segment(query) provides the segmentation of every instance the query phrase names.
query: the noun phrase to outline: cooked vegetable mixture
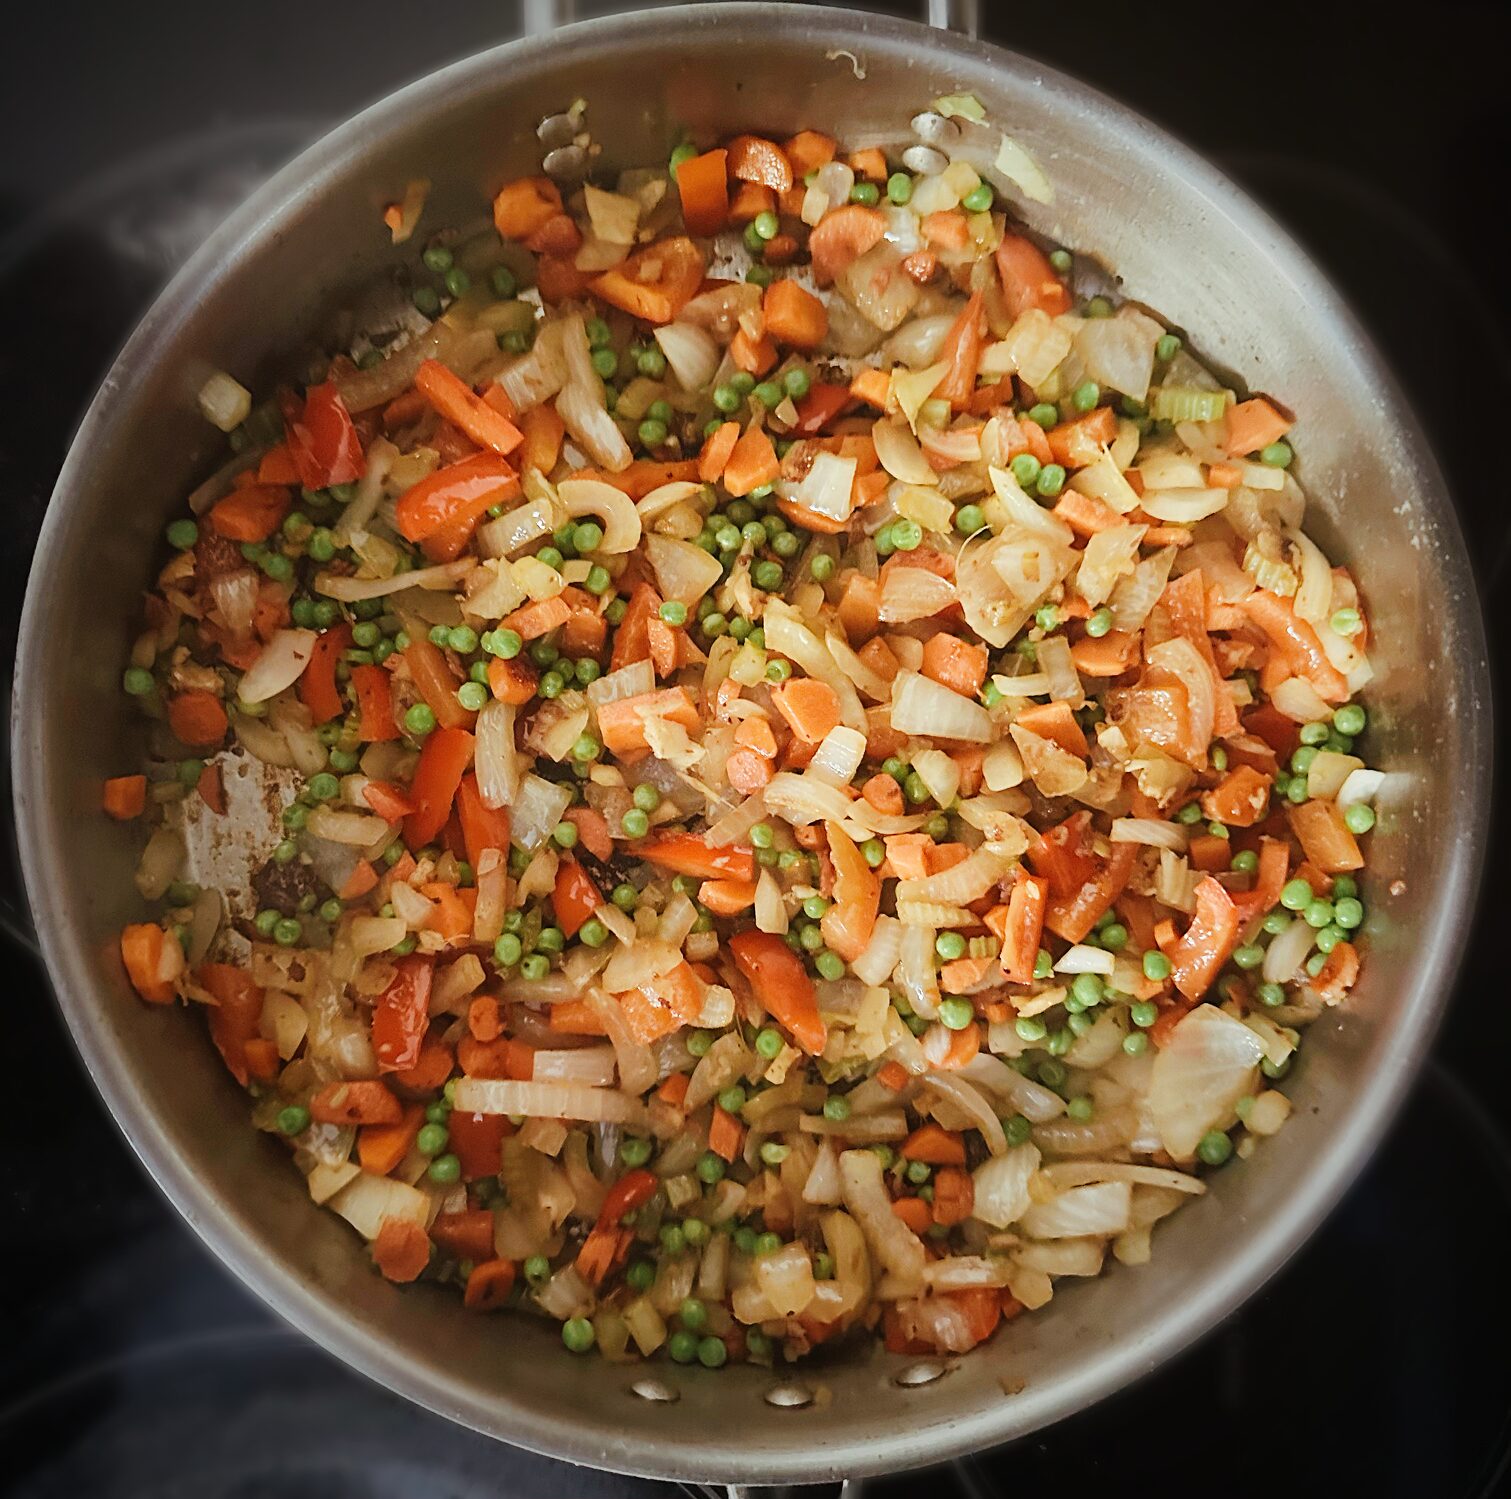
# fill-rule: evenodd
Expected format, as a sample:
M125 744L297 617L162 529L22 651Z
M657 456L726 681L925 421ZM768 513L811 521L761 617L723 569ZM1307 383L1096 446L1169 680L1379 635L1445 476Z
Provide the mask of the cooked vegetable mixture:
M123 684L150 722L150 763L105 785L105 812L152 825L137 884L159 914L121 932L123 965L143 1001L200 1007L227 1066L320 1202L357 1229L384 1277L453 1284L477 1312L508 1306L556 1319L572 1352L703 1364L798 1359L829 1339L875 1333L900 1352L963 1352L1052 1297L1056 1279L1148 1260L1153 1227L1288 1117L1284 1080L1306 1024L1346 996L1359 970L1362 847L1382 777L1364 763L1367 612L1351 577L1308 540L1285 410L1262 395L1239 400L1147 311L1074 289L1095 268L1022 232L968 157L1033 198L1049 190L1037 167L960 100L937 100L927 145L846 153L822 132L676 147L668 166L564 185L538 175L504 185L487 228L434 232L409 267L403 325L357 341L261 406L227 373L200 394L232 453L178 518ZM189 851L229 823L254 782L282 813L244 879L200 887ZM426 197L419 182L384 216L397 244L417 233Z

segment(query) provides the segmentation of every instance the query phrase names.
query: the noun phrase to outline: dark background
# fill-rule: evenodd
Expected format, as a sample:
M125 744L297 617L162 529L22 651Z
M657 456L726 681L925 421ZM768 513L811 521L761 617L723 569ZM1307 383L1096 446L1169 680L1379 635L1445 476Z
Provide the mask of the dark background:
M930 1476L940 1492L982 1495L1069 1486L1182 1496L1283 1485L1297 1499L1347 1490L1406 1496L1500 1493L1511 1409L1511 1288L1503 1269L1511 1210L1504 1061L1511 1045L1492 862L1490 888L1451 1014L1401 1124L1315 1242L1219 1334L1133 1390L1028 1442ZM10 1142L0 1156L0 1247L10 1271L0 1358L0 1494L322 1499L649 1492L650 1486L556 1470L421 1415L338 1370L233 1288L148 1185L88 1087L25 945L5 938ZM1511 6L1439 5L1397 15L1395 7L1010 5L984 0L985 35L1089 80L1202 149L1288 223L1342 287L1393 363L1443 460L1475 558L1502 686L1500 639L1511 528L1501 449L1511 387L1502 220L1511 125L1505 76ZM29 6L7 16L0 107L0 658L8 663L34 534L71 429L109 357L169 270L254 183L327 125L417 74L516 33L514 5L266 0L252 8L173 3ZM1159 233L1157 187L1136 232ZM867 1493L916 1492L913 1482L867 1485Z

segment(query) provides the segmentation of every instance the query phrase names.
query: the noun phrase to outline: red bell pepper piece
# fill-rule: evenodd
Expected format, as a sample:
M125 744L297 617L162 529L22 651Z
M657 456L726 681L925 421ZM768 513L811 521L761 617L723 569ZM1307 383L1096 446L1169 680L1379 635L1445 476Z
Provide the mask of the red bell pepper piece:
M559 863L553 893L553 903L557 924L568 939L573 937L603 902L603 898L595 882L574 858L566 855Z
M195 978L218 1002L209 1013L209 1026L212 1039L232 1074L243 1087L247 1085L249 1075L246 1044L258 1036L264 997L262 989L254 983L248 971L230 964L204 962L195 972Z
M816 989L801 960L778 935L748 929L730 939L729 946L739 968L751 985L757 999L770 1014L790 1031L798 1045L811 1056L821 1054L827 1041L827 1028L818 1011Z
M363 796L369 807L379 816L391 823L398 823L417 810L407 791L391 782L369 780L363 788Z
M288 448L302 485L312 490L355 481L366 472L366 463L360 439L350 414L334 383L328 382L308 388L302 408L290 394L283 402Z
M1167 952L1172 964L1172 979L1178 991L1188 999L1200 999L1216 978L1236 943L1240 925L1239 911L1224 887L1210 875L1203 878L1195 890L1196 911L1187 930Z
M428 1009L434 963L432 957L413 954L397 960L395 977L379 998L373 1012L371 1033L380 1073L405 1070L413 1066L418 1059L429 1021Z
M507 1116L472 1114L454 1110L447 1121L450 1151L457 1155L461 1168L462 1180L470 1181L485 1177L497 1177L501 1168L501 1144L514 1129Z
M448 543L458 528L465 528L451 556L455 557L483 514L507 490L518 485L514 470L503 458L492 452L481 452L440 469L405 492L396 505L396 526L407 541L422 543L444 531Z
M416 687L442 727L452 728L466 726L474 722L476 715L461 706L456 697L456 690L462 683L451 671L446 656L428 639L421 635L404 648L404 659Z
M793 430L798 436L813 436L819 433L850 404L852 397L848 386L822 383L812 385L809 392L797 405L797 422Z
M1045 916L1045 924L1058 935L1073 943L1079 943L1090 933L1096 922L1114 903L1126 886L1132 874L1138 846L1131 844L1118 844L1093 877L1072 894L1051 898Z
M400 737L400 731L393 715L390 674L381 667L374 665L358 665L351 668L351 680L356 692L360 717L359 733L363 742L386 742Z
M511 822L507 808L489 809L483 802L475 775L469 773L463 776L457 795L457 807L467 860L476 868L483 852L491 847L507 856L510 846Z
M1009 899L1001 955L1002 970L1010 981L1022 984L1031 984L1040 947L1048 897L1049 881L1045 878L1024 873L1015 885Z
M426 738L410 789L415 809L405 820L405 840L413 850L433 841L449 819L462 777L472 759L475 737L465 730L454 728L437 728Z
M441 416L455 424L480 447L490 449L501 456L507 455L523 442L523 434L503 412L478 395L462 380L438 360L428 359L420 365L415 378L415 386Z
M1056 897L1070 897L1095 875L1097 863L1089 851L1090 812L1078 811L1058 825L1039 834L1026 850L1025 857L1036 873L1048 879L1050 894Z
M626 1213L637 1210L649 1201L660 1185L659 1180L651 1171L642 1168L627 1172L609 1189L597 1219L597 1227L618 1227Z
M351 627L343 622L318 634L309 660L298 682L298 695L310 712L313 722L318 726L345 713L345 704L336 680L336 668L342 654L352 643Z
M669 836L641 846L636 850L639 857L658 866L679 873L706 879L728 879L747 881L755 879L755 863L753 849L740 845L710 846L701 837L691 834Z

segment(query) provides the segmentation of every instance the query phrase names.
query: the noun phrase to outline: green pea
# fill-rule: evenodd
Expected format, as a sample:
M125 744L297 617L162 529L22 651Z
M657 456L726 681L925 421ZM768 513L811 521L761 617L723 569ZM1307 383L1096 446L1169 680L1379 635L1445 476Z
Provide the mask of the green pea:
M499 299L513 298L518 288L517 280L514 274L507 266L499 265L493 268L490 275L492 290Z
M1070 252L1062 248L1057 248L1049 254L1048 258L1052 268L1060 275L1066 275L1073 267L1073 257Z
M1051 463L1042 466L1035 484L1035 489L1038 494L1045 497L1057 496L1062 490L1066 481L1066 470L1060 464Z
M815 968L821 978L831 981L836 981L844 976L846 966L843 959L831 951L821 950L815 953L814 962Z
M1256 967L1262 962L1264 955L1264 950L1261 946L1251 944L1238 947L1232 954L1233 962L1241 969L1248 970Z
M649 830L649 820L645 812L637 808L632 808L624 813L621 818L621 828L629 838L644 838Z
M878 839L869 839L860 845L860 850L869 867L877 868L885 861L886 851L884 843Z
M1043 1021L1036 1017L1029 1017L1019 1016L1015 1022L1015 1030L1020 1039L1031 1044L1043 1041L1047 1034L1047 1027Z
M1093 297L1088 301L1084 310L1085 314L1088 318L1103 318L1110 317L1113 310L1111 302L1106 297L1098 295Z
M282 946L291 947L299 944L303 936L302 924L295 918L280 918L273 928L272 935L275 943Z
M782 1246L782 1241L779 1235L771 1231L766 1231L757 1235L754 1247L755 1256L762 1257L778 1252Z
M416 288L412 295L412 301L417 310L424 316L434 318L440 311L440 296L434 287L427 285Z
M1285 909L1295 912L1304 911L1314 898L1314 893L1309 882L1304 879L1297 878L1287 882L1282 889L1280 896L1280 903Z
M695 1173L704 1184L713 1185L722 1180L726 1172L726 1164L722 1158L712 1151L706 1151L699 1156L694 1168Z
M1293 451L1288 443L1280 440L1263 447L1259 453L1260 462L1265 465L1283 469L1289 466L1293 458Z
M1171 333L1166 333L1158 338L1155 347L1156 358L1161 362L1169 362L1182 347L1182 341L1179 336Z
M757 587L767 592L778 592L783 586L785 579L784 570L780 562L767 560L759 562L752 570L752 579Z
M1258 854L1251 850L1245 850L1233 854L1231 861L1231 868L1236 871L1251 874L1256 872L1258 867Z
M1110 632L1114 623L1114 617L1112 612L1107 606L1101 606L1086 621L1086 633L1090 636L1097 638L1104 636Z
M1269 1008L1275 1008L1284 1002L1285 994L1281 985L1270 982L1263 982L1256 988L1256 995L1262 1004Z
M195 546L199 538L198 525L191 519L181 518L173 521L166 527L166 537L169 545L182 552Z
M726 414L731 414L738 408L741 402L741 396L731 384L721 384L716 386L712 394L713 403L718 410Z
M1158 1007L1154 1003L1147 1001L1142 1001L1130 1006L1130 1017L1134 1024L1141 1029L1147 1029L1155 1024L1159 1017Z
M962 1031L972 1024L975 1018L974 1008L969 999L958 996L950 996L941 1001L938 1008L938 1019L948 1029L954 1031Z
M1124 1036L1122 1043L1122 1049L1126 1054L1135 1056L1143 1054L1149 1047L1149 1037L1143 1031L1136 1031Z
M1226 1163L1233 1153L1232 1141L1226 1133L1214 1129L1202 1137L1197 1147L1197 1155L1204 1164L1214 1167L1219 1167Z
M152 672L143 668L133 667L127 669L123 675L123 688L129 695L143 697L150 695L156 690L156 684Z
M523 954L523 945L520 938L516 935L506 932L497 939L494 945L494 959L501 967L508 967L520 961Z
M960 205L970 213L988 212L993 205L995 197L994 192L990 185L983 181L963 197Z
M1334 916L1334 909L1331 901L1321 898L1315 898L1307 904L1301 913L1302 919L1316 930L1331 924Z
M1057 408L1052 404L1045 402L1041 402L1032 407L1028 413L1029 419L1042 428L1052 427L1057 424L1059 415Z
M520 966L521 977L527 980L536 981L545 978L549 971L550 965L549 958L541 954L532 954L522 959Z
M404 724L407 731L417 737L424 737L436 728L436 720L434 712L426 703L416 703L406 710Z
M1101 394L1099 385L1094 381L1089 380L1076 387L1072 394L1072 404L1077 411L1085 413L1094 409L1098 403Z
M898 206L907 204L911 199L913 192L913 182L908 173L899 170L888 177L886 185L886 191L889 201Z
M782 383L785 393L795 400L800 400L808 394L811 388L811 377L808 371L799 365L786 370L782 378Z
M973 503L960 506L954 517L953 524L956 533L963 536L973 535L985 526L985 516L981 506Z
M964 956L967 944L964 937L957 932L948 931L937 935L935 942L935 951L943 961L953 961Z
M810 571L813 578L820 583L827 581L833 576L836 568L836 561L830 554L820 552L814 555L810 562Z
M565 1321L562 1325L562 1340L568 1350L578 1355L588 1352L595 1346L596 1334L592 1323L586 1317L576 1316Z
M1376 815L1373 809L1368 804L1360 802L1351 805L1344 811L1343 819L1348 830L1355 835L1361 835L1369 833L1375 825Z
M1262 922L1262 930L1268 934L1274 936L1287 929L1291 923L1291 918L1282 910L1275 910L1267 913Z
M1093 1116L1094 1110L1093 1101L1088 1096L1079 1095L1070 1099L1067 1104L1067 1116L1077 1122L1088 1122Z
M647 448L659 447L666 442L668 435L667 423L660 420L647 418L638 425L637 434L640 443Z
M771 410L780 404L784 396L781 385L774 381L763 381L754 388L753 395L767 410Z
M1098 939L1101 946L1110 951L1116 952L1125 947L1129 939L1128 929L1119 922L1112 922L1102 929Z
M415 1138L416 1146L421 1153L427 1156L436 1156L442 1153L449 1142L449 1131L443 1123L426 1123L418 1132Z
M790 663L785 660L778 658L768 662L764 673L767 679L774 682L781 682L791 678L792 670Z

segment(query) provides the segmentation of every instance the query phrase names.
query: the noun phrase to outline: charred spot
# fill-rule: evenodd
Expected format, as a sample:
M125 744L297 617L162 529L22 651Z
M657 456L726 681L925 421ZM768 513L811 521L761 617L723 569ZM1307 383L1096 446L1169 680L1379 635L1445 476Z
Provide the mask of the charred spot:
M300 901L312 895L318 901L325 897L324 887L312 867L296 859L281 864L270 857L253 876L251 883L258 902L258 909L274 909L287 918L297 915Z
M203 526L194 548L195 570L197 580L205 582L242 570L247 566L238 543L216 532L208 526Z
M608 860L599 859L592 854L579 842L572 851L574 857L605 894L613 887L622 883L636 883L634 876L642 867L641 863L628 853L615 852Z

